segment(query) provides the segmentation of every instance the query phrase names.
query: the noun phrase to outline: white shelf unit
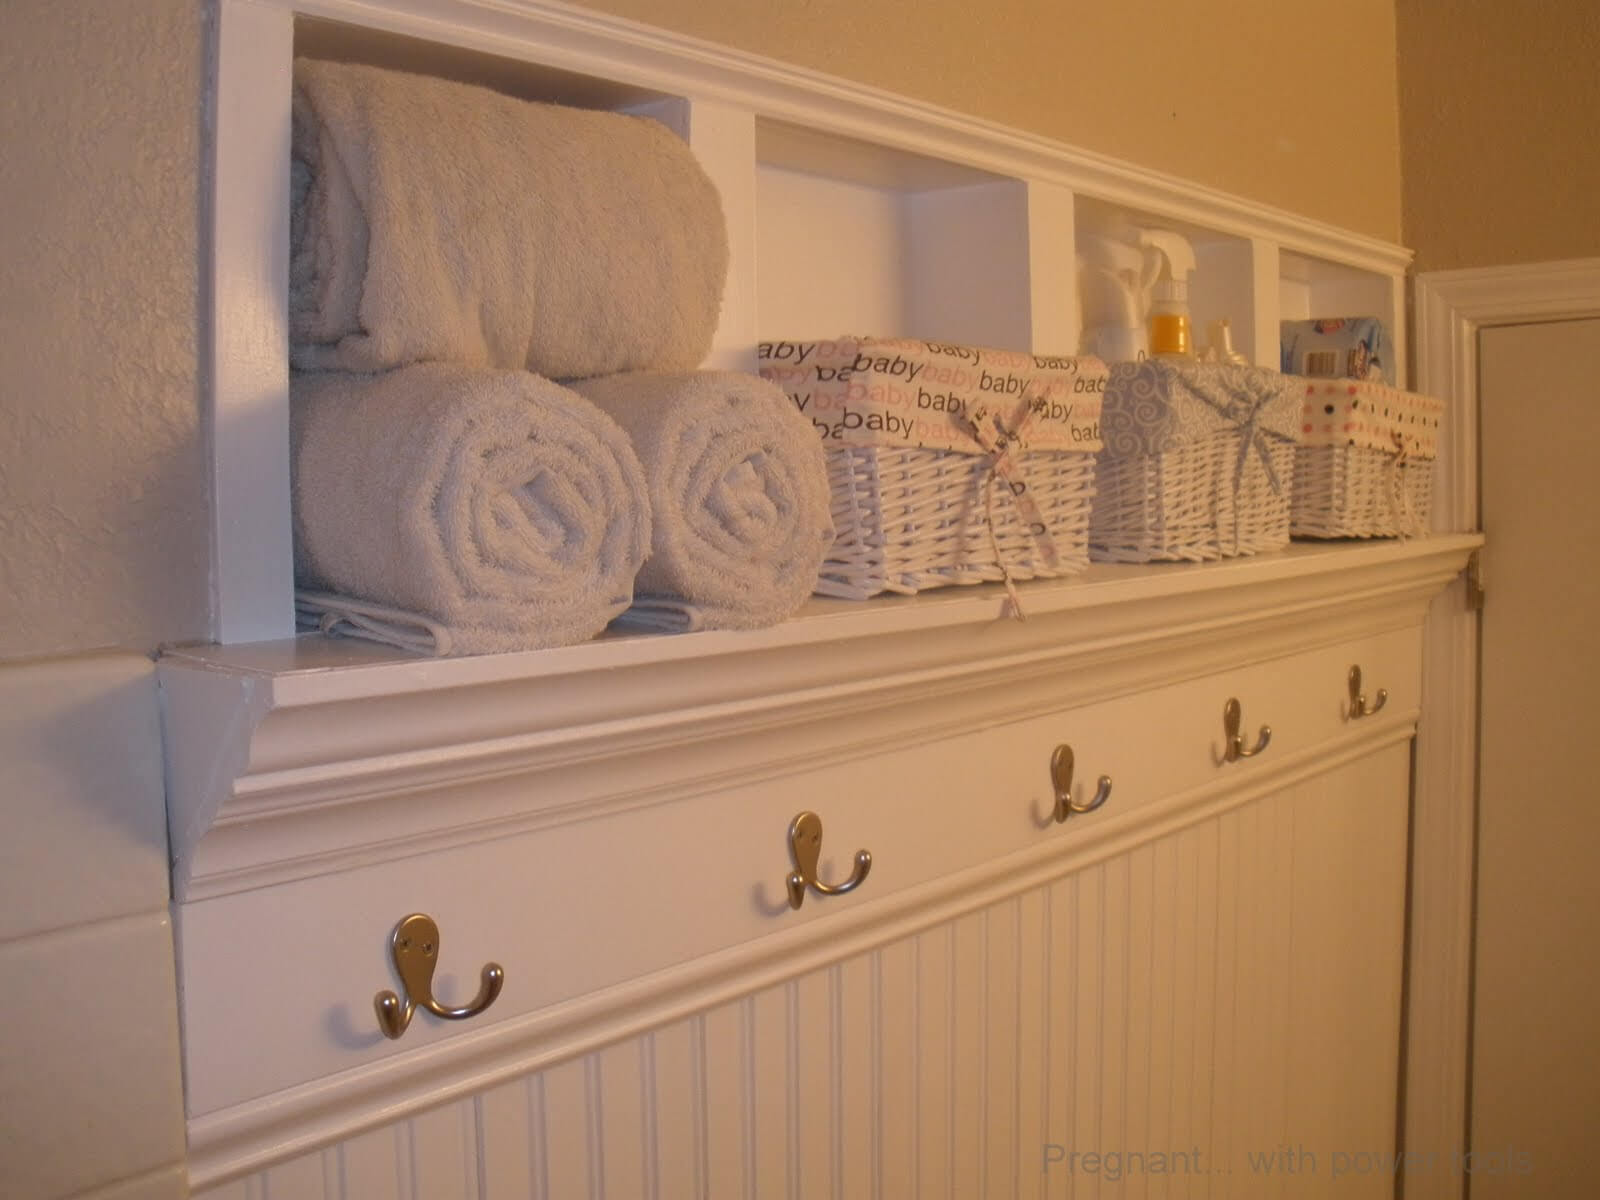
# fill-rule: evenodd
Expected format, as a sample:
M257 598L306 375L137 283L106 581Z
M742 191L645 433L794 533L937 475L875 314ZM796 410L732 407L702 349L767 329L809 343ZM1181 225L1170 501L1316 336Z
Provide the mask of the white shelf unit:
M1055 353L1075 353L1080 329L1074 267L1078 232L1117 217L1176 229L1193 239L1199 264L1191 288L1196 329L1217 316L1231 318L1236 345L1258 363L1275 365L1279 318L1374 313L1389 318L1404 368L1406 249L1112 159L842 80L544 0L222 0L220 14L210 282L211 416L215 497L213 638L225 644L280 638L293 633L287 437L287 206L291 61L294 54L362 61L483 84L526 98L649 113L683 134L720 189L730 233L731 263L723 314L709 362L751 370L758 339L868 334L913 336Z
M1110 567L1028 586L1030 620L1005 622L997 588L956 588L859 604L814 599L790 623L750 633L618 637L543 652L432 662L355 641L293 638L287 434L287 275L291 65L296 52L430 72L534 98L655 115L685 138L719 186L729 226L731 271L711 362L752 369L757 340L861 332L1070 352L1077 348L1079 234L1120 218L1178 229L1195 243L1194 317L1232 319L1236 347L1272 366L1282 317L1387 314L1403 355L1405 249L1158 173L826 76L542 0L220 0L209 273L215 645L164 656L169 814L188 1074L190 1181L207 1198L410 1194L507 1194L585 1194L597 1172L626 1192L641 1120L655 1133L655 1194L743 1194L831 1140L818 1169L855 1180L862 1153L895 1168L903 1122L852 1108L862 1090L826 1084L868 1060L850 1051L869 1033L888 1111L905 1098L920 1127L991 1140L996 1195L1020 1178L1008 1138L1099 1137L1091 1096L1135 1095L1191 1079L1194 1120L1210 1110L1241 1146L1309 1127L1347 1147L1391 1137L1410 741L1417 714L1449 705L1417 650L1424 605L1458 573L1477 535L1346 546L1299 544L1280 554L1205 565ZM421 1018L404 1043L386 1043L370 1024L373 991L391 982L383 937L411 905L435 912L449 941L446 995L467 995L477 963L502 956L511 982L489 1021L447 1027ZM784 823L801 802L826 813L835 859L870 842L879 866L854 903L754 914L782 884ZM1051 828L1044 765L1059 739L1075 743L1086 776L1116 774L1114 804ZM1149 992L1072 1016L1075 1050L1042 1002L1013 1030L1022 1000L1069 996L1073 955ZM1277 733L1261 763L1218 765L1220 699L1237 694ZM1340 709L1344 671L1356 661L1396 696L1380 721L1351 723ZM1239 915L1205 950L1184 924L1211 910ZM912 1028L919 1058L951 1069L906 1097ZM705 894L679 911L654 884L683 877ZM1212 1079L1176 1053L1216 1036ZM966 1159L916 1165L920 1179L968 1178ZM1298 973L1280 969L1288 943L1319 951ZM1017 1047L1011 1061L969 1053L975 1042ZM824 1027L826 1054L790 1053ZM1100 1047L1152 1045L1137 1063ZM1169 1042L1122 1033L1171 1028ZM926 996L926 1021L900 1019Z

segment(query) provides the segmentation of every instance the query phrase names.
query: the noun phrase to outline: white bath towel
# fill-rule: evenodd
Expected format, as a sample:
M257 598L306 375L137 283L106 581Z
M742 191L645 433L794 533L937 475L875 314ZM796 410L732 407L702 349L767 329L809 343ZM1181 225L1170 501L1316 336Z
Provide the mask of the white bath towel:
M441 655L503 652L576 643L592 637L631 603L633 579L649 548L649 504L642 473L624 432L593 405L558 385L525 372L478 371L442 364L421 364L382 374L295 373L290 387L296 571L300 612L330 628Z
M635 601L622 622L672 630L763 627L784 620L812 593L823 558L834 539L825 455L816 432L778 387L751 374L710 372L630 373L583 381L571 385L617 421L629 436L643 466L651 499L653 530L650 555L635 583Z
M691 369L705 358L718 318L729 252L718 192L681 139L653 119L518 100L483 88L371 67L302 59L295 64L291 254L291 360L297 367L373 371L423 360L527 370L555 379L637 369Z

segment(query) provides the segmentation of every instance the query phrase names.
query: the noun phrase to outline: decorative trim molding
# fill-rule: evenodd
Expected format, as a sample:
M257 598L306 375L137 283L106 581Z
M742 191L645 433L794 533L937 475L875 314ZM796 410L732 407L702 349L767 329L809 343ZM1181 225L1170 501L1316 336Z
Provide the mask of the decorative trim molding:
M1465 1146L1468 1127L1473 885L1476 848L1478 621L1459 582L1435 600L1426 631L1422 712L1417 739L1413 809L1410 917L1402 1149L1444 1157ZM1478 333L1484 327L1600 316L1600 258L1418 274L1415 289L1417 388L1450 404L1449 445L1442 447L1434 510L1435 530L1467 531L1478 527ZM1407 1200L1459 1200L1464 1183L1450 1171L1408 1177Z
M1420 273L1415 282L1417 390L1446 399L1452 406L1448 445L1442 446L1434 509L1434 530L1459 532L1478 529L1477 458L1477 336L1480 328L1600 315L1600 257L1516 266Z
M371 647L316 640L168 653L159 665L165 713L175 898L188 902L639 807L780 775L807 761L841 761L878 752L883 745L936 741L959 730L1067 709L1421 622L1429 601L1459 570L1476 539L1436 537L1412 542L1295 550L1240 565L1097 570L1089 579L1024 585L1029 621L998 620L998 589L917 604L830 605L758 635L633 639L538 654L440 661L380 660Z
M1410 709L1352 725L1335 739L1259 767L1246 776L1224 776L1215 782L1044 842L1039 846L839 913L565 1003L301 1086L189 1120L189 1178L195 1191L224 1183L267 1166L560 1063L959 918L1233 809L1274 796L1304 781L1411 738L1418 712Z
M1288 250L1379 273L1404 273L1412 256L1408 249L1123 161L819 72L552 0L254 0L286 10L524 60L668 94L740 105L765 118L1016 178L1058 183L1100 200L1245 238L1269 237Z

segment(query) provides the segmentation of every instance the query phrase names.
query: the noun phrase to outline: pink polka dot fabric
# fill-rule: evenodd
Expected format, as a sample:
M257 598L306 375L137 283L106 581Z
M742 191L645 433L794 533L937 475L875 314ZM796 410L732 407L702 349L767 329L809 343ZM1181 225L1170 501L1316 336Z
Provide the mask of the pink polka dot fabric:
M1444 405L1442 400L1366 381L1303 379L1304 397L1302 409L1301 444L1308 446L1345 446L1405 453L1407 458L1435 459Z

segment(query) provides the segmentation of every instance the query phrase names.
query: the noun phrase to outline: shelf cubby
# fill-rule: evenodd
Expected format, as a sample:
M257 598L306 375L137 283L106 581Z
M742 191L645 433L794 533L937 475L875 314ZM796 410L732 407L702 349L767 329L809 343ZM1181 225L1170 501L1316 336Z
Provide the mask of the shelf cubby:
M1121 219L1173 229L1189 238L1197 254L1189 301L1197 337L1214 318L1230 319L1234 346L1260 365L1276 365L1280 318L1373 313L1390 319L1403 374L1405 249L1129 164L860 85L613 18L529 0L513 6L472 0L223 0L219 9L214 187L209 212L209 416L213 492L212 637L224 645L289 637L294 631L287 425L288 162L293 58L300 55L368 63L483 85L521 98L643 114L661 120L685 139L719 189L729 232L730 266L719 325L706 366L754 370L757 341L860 334L985 344L1059 355L1081 351L1077 261L1080 233Z

